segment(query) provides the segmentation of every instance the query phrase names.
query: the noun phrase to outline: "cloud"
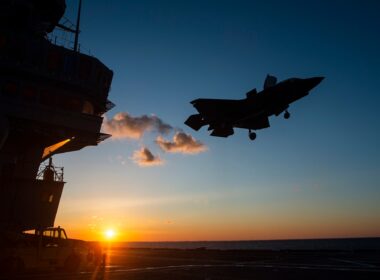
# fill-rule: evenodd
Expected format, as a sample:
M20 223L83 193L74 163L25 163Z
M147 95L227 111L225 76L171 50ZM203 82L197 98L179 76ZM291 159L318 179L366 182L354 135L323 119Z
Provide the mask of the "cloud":
M153 155L151 151L147 148L145 147L140 148L142 149L136 150L133 154L132 159L140 166L146 167L149 166L154 166L161 165L164 163L163 160L161 160L159 156L157 156Z
M149 116L148 115L144 115L137 117L132 116L126 112L121 112L116 114L113 118L109 120L105 118L103 124L103 128L106 133L110 133L115 138L123 139L121 138L140 139L145 132L154 130L162 134L167 134L173 129L172 126L164 122L158 117L153 115Z
M173 141L168 141L163 138L164 137L159 136L157 137L156 142L159 146L160 148L166 152L176 153L191 154L195 154L203 152L207 150L207 147L201 142L197 140L190 135L183 132L177 132L173 137Z

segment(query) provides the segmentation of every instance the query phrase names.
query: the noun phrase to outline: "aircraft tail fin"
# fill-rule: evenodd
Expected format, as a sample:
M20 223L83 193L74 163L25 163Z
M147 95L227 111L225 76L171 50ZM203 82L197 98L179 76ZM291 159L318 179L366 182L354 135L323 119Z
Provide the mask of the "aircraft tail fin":
M274 76L272 76L268 74L266 77L264 84L264 89L275 86L277 82L277 78Z

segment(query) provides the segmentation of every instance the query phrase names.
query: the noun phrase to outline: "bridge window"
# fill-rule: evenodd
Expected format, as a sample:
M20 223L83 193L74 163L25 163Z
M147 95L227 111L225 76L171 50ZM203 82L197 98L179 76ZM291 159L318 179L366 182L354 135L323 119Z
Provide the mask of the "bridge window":
M87 114L93 115L94 113L94 108L93 104L88 101L84 101L82 113Z
M82 80L88 80L91 73L91 61L88 60L84 58L82 58L80 62L79 71L79 78Z
M60 96L58 100L58 104L59 108L68 111L77 112L81 112L82 110L82 104L81 100L78 99L73 97L67 96Z

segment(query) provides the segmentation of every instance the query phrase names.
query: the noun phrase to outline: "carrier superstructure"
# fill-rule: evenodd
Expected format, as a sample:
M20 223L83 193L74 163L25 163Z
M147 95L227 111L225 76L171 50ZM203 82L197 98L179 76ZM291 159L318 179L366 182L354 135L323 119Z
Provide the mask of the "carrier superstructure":
M104 113L114 106L108 99L113 72L95 57L79 52L77 46L79 27L73 30L59 23L66 9L65 0L9 0L0 2L0 231L20 231L45 228L54 226L54 222L64 184L63 176L59 177L50 161L50 168L56 172L54 176L41 176L40 169L43 162L55 154L79 150L87 146L96 145L110 135L100 133ZM69 32L76 32L76 48L67 48L55 44L47 35L57 27Z

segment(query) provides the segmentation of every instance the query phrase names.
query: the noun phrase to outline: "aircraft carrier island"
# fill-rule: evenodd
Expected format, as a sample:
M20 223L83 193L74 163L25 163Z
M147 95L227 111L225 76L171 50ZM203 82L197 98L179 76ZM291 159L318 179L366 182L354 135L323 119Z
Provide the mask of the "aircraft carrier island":
M67 238L63 229L54 227L54 223L64 185L63 168L54 167L51 159L53 155L79 150L87 146L95 146L110 135L100 133L104 113L114 106L108 99L113 72L95 57L80 53L78 46L80 7L76 26L68 26L59 23L66 9L65 0L9 0L0 2L0 226L1 266L7 268L30 266L20 253L15 252L15 248L32 246L37 250L38 257L32 258L30 262L37 266L42 263L41 243L51 244L56 238L62 240ZM71 33L76 38L71 48L58 45L48 36L55 28L59 28L65 32ZM47 265L57 265L76 266L79 256L71 254L60 260L46 260ZM26 230L35 234L25 234Z

